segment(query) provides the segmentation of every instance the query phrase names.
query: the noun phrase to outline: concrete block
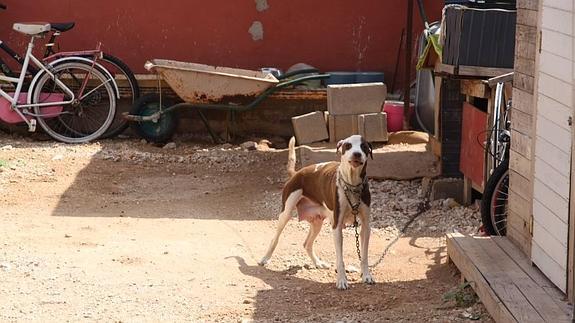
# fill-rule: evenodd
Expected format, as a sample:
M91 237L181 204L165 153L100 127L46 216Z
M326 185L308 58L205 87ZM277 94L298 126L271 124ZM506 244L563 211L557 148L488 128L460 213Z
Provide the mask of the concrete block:
M328 121L329 135L330 142L337 142L350 136L358 133L357 124L357 115L335 115L327 114Z
M325 140L329 139L329 137L326 125L324 113L321 111L318 111L294 117L292 117L292 123L296 139L298 144L307 144L311 143Z
M377 83L344 84L328 85L327 92L327 100L328 112L332 115L347 115L371 113L381 112L387 93L387 86L383 83Z
M368 161L367 175L371 178L379 179L407 180L425 177L433 178L439 176L439 163L438 159L431 151L429 145L425 144L405 145L389 145L375 144L373 154L374 159ZM332 161L339 161L341 156L336 153L336 143L322 143L308 146L303 146L298 149L299 155L297 159L302 167L317 163Z
M464 184L463 179L457 178L441 178L439 179L435 179L432 184L431 191L430 200L433 201L435 200L452 198L460 204L463 204L464 200Z
M358 132L366 141L371 142L385 142L388 140L387 123L387 116L385 112L377 112L379 113L364 114L358 115Z

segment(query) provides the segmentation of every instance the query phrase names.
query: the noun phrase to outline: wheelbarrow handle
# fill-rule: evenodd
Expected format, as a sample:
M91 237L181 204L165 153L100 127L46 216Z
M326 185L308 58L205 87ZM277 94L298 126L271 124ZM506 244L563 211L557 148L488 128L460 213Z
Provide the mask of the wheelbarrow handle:
M331 74L317 74L315 75L311 75L305 76L298 78L284 81L269 89L273 92L278 89L297 84L310 80L317 80L330 78Z
M293 71L281 75L276 79L281 80L294 76L295 75L303 74L318 73L319 73L319 70L314 68L307 68L309 69L305 69Z

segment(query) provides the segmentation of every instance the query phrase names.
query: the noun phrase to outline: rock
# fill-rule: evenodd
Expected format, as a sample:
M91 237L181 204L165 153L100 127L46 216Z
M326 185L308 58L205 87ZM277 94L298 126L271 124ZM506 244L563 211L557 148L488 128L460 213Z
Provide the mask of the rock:
M229 143L225 143L221 145L221 148L224 149L229 149L233 148L233 145Z
M5 145L4 147L3 145L0 149L1 150L12 150L13 148L13 146L11 145Z
M141 139L140 142L142 144L147 144L148 143L146 139Z
M2 262L4 263L0 263L0 269L2 269L2 270L7 272L11 270L12 266L8 263L6 262Z
M251 304L252 302L250 300L246 299L243 301L243 304Z
M251 141L246 141L240 145L241 148L245 150L256 150L258 146L255 142Z
M163 146L163 149L175 149L177 146L175 142L170 142Z
M264 140L260 140L257 145L257 150L262 151L269 151L272 144L269 140L263 139Z
M64 156L60 154L59 154L57 155L56 155L52 157L52 161L56 161L61 160L65 157Z
M449 208L455 208L460 206L460 204L453 198L448 198L443 201L443 206Z

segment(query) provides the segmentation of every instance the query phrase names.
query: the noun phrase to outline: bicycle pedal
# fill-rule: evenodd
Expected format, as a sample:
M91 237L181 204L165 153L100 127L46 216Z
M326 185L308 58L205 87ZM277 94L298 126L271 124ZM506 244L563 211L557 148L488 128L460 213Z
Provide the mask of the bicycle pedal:
M35 132L36 130L36 119L32 119L29 121L28 128L29 128L28 131L31 132Z

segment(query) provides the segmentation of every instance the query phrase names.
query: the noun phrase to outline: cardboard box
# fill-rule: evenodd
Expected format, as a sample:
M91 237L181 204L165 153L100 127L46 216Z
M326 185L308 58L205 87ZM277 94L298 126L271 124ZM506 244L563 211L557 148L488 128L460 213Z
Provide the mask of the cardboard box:
M357 115L335 115L327 114L328 121L329 135L330 142L337 142L350 136L358 133L357 124Z
M378 112L380 113L364 114L358 115L358 132L366 141L371 142L385 142L388 140L387 123L387 116L385 112Z
M328 111L332 116L341 115L349 115L381 112L387 93L387 86L383 83L380 82L376 83L344 84L332 85L328 85L327 92L327 101Z
M311 143L325 140L329 139L324 113L320 111L310 113L294 117L292 117L292 124L297 142L299 144L307 144Z

